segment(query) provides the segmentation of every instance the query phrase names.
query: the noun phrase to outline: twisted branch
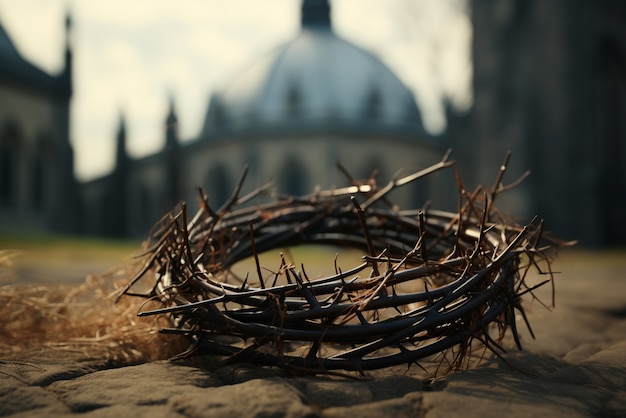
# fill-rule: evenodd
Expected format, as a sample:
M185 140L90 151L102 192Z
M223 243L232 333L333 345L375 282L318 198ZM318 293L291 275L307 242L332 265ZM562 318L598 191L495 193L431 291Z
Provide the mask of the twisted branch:
M450 367L461 367L476 340L497 353L506 330L511 328L515 341L519 345L514 311L523 312L520 297L535 290L524 283L528 267L548 259L546 241L542 236L542 222L534 220L524 227L508 223L493 205L496 195L507 188L500 185L509 156L500 168L495 185L487 192L480 189L468 194L459 179L459 212L396 210L387 200L388 192L436 172L455 167L446 154L441 163L378 187L372 178L365 186L354 181L348 187L317 192L301 197L277 197L273 202L255 205L245 204L269 190L264 187L243 198L239 196L245 177L245 172L228 202L216 212L209 208L207 197L202 192L200 210L187 224L185 207L161 221L146 244L148 249L140 261L138 272L120 293L160 300L162 308L140 312L140 316L169 315L173 325L162 332L184 334L192 340L192 348L181 355L212 353L228 356L232 360L287 367L313 373L338 369L363 371L405 363L409 364L457 346L457 354ZM272 281L264 281L258 255L266 251L313 243L354 247L365 252L362 263L344 272L335 265L335 275L310 281L302 266L300 273L281 256L281 264ZM248 283L248 277L239 284L227 283L230 267L249 257L254 257L258 286ZM150 282L148 293L130 292L139 281ZM489 333L494 323L500 331L493 338ZM531 261L520 267L523 255Z

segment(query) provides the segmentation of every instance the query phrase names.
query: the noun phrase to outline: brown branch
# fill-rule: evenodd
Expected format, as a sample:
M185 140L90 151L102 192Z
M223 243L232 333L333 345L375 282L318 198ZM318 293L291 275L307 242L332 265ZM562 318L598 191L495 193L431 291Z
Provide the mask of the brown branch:
M490 351L498 354L508 329L519 344L514 312L522 312L521 297L549 281L554 285L547 251L560 243L543 235L543 223L535 220L524 226L509 220L495 207L494 198L525 178L503 187L502 180L511 154L507 155L490 190L480 186L468 193L448 153L439 163L407 176L394 176L385 187L378 188L373 178L360 185L339 165L351 184L343 188L320 190L306 196L276 196L274 201L255 204L253 200L266 192L266 185L241 198L245 170L231 197L214 213L202 191L200 209L188 224L185 205L181 204L181 212L162 219L151 233L146 252L137 260L138 268L120 292L130 295L139 283L148 284L151 293L138 295L161 302L161 308L140 312L140 316L167 315L175 326L166 330L192 338L193 346L189 354L213 353L226 355L232 361L244 361L318 374L340 369L358 372L401 364L416 364L421 359L444 352L440 365L454 369L470 367L472 357ZM311 280L302 264L300 272L280 254L280 266L275 273L261 265L259 255L265 251L315 243L354 247L364 252L362 263L345 271L338 266L338 255L334 256L334 275ZM401 210L386 199L389 192L443 169L454 169L459 197L457 213L434 210ZM232 265L248 257L253 259L260 286L243 283L227 283ZM549 275L549 279L533 287L525 282L530 268ZM269 287L264 283L263 268L274 276ZM311 348L304 354L295 347L307 345ZM520 256L528 256L528 264L521 265ZM482 344L482 353L473 344ZM547 262L546 272L539 264Z

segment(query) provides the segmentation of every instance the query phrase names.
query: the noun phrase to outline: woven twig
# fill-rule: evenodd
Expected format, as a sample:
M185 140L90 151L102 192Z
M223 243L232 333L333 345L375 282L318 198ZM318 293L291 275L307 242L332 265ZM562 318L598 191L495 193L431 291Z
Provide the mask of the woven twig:
M540 248L542 221L534 220L524 227L507 223L492 203L497 195L508 188L501 183L508 156L492 190L479 189L468 194L459 179L459 212L453 213L434 210L400 210L388 202L389 192L437 171L454 169L454 163L446 157L436 165L408 176L396 178L382 188L373 181L354 183L345 188L321 191L302 197L277 196L269 203L251 204L270 189L261 188L247 196L239 196L245 173L232 196L219 210L213 210L202 193L201 208L189 223L185 205L159 222L148 241L137 273L119 293L159 300L164 306L138 315L169 315L173 326L162 331L187 335L193 346L180 356L207 353L226 355L233 361L282 366L314 373L338 369L362 371L410 363L457 346L450 367L462 367L475 340L496 353L508 328L520 346L514 312L522 312L521 295L533 291L525 282L527 268L546 258L546 248ZM264 278L258 255L270 250L312 243L328 244L358 248L365 252L360 264L327 277L311 279L302 266L298 269L281 258L278 271ZM236 263L252 256L257 270L239 284L228 283L229 269ZM145 292L135 291L141 281L149 285Z

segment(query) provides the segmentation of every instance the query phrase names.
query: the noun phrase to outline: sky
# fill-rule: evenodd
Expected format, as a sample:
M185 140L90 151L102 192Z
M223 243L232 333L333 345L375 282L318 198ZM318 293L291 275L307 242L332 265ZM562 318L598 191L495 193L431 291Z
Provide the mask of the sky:
M65 41L65 13L70 10L73 24L70 39L74 60L74 93L71 106L71 140L75 155L75 174L81 182L109 173L114 166L115 138L121 113L126 119L128 152L133 157L145 156L162 148L164 144L164 123L171 96L174 101L179 123L179 135L183 141L195 140L200 132L211 93L220 90L241 70L258 58L298 34L301 0L0 0L0 21L23 57L47 72L57 74L62 70ZM448 100L459 109L467 109L471 104L471 27L466 10L466 0L331 0L332 29L340 36L373 53L389 66L414 93L426 127L434 135L446 128L442 100Z

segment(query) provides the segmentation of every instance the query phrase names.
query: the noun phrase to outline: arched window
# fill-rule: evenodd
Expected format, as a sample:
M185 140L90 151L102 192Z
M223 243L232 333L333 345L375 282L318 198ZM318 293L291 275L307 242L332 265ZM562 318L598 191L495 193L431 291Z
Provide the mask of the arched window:
M47 183L46 178L47 174L46 159L50 152L50 141L45 137L39 139L39 141L30 161L30 185L29 198L32 209L39 211L43 210L45 206L46 184Z
M278 192L294 196L301 196L311 191L308 190L309 184L309 175L307 169L297 156L289 156L284 162L281 169L277 183L278 183Z
M234 189L234 185L225 166L221 164L218 164L210 168L210 169L206 176L205 185L211 207L215 209L219 208L231 195Z
M16 128L12 127L8 127L1 132L0 137L0 205L6 207L11 207L17 204L18 181L19 169L18 163L19 159L18 136Z
M379 117L381 112L382 102L382 97L379 90L377 88L373 88L370 92L366 100L365 109L365 117L368 119L375 119Z
M14 158L12 158L11 151L5 147L0 148L0 203L4 206L9 206L12 204L14 192Z
M298 116L301 112L302 103L300 91L294 83L288 88L286 100L287 110L288 115L293 116Z
M32 160L31 169L31 205L34 210L39 211L43 209L44 205L44 197L45 189L44 185L45 179L45 171L43 158L40 153L37 153Z

